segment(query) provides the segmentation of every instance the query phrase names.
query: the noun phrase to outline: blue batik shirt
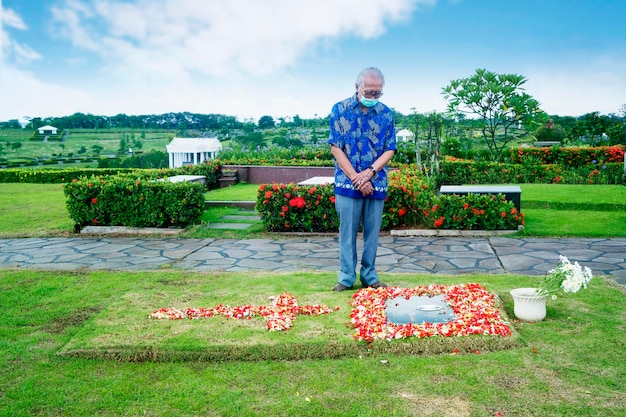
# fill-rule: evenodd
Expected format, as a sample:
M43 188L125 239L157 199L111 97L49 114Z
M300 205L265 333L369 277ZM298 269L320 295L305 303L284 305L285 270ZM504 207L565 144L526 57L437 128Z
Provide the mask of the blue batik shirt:
M354 168L358 172L368 169L378 157L388 150L397 150L396 143L395 125L392 110L380 102L363 113L356 94L351 97L335 104L330 115L330 135L328 143L342 149ZM361 192L355 189L350 179L339 167L335 161L335 194L356 198L364 198ZM386 166L371 178L374 188L374 193L367 198L385 199L388 187L387 170Z

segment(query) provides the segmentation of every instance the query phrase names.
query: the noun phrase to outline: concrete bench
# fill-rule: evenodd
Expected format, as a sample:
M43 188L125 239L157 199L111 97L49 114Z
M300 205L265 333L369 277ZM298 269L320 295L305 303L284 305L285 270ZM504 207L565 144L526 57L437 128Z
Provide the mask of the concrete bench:
M535 147L550 147L554 146L559 145L562 143L558 141L537 141L533 143L534 148Z
M334 184L334 176L314 176L316 177L307 178L309 179L299 182L298 181L298 185L317 185Z
M202 184L206 184L206 176L194 175L178 175L170 177L169 176L168 180L173 183L188 182L198 182Z
M439 192L441 194L454 194L458 195L479 194L503 194L507 201L512 201L519 213L521 210L521 188L518 186L494 185L472 185L468 186L454 185L442 185Z

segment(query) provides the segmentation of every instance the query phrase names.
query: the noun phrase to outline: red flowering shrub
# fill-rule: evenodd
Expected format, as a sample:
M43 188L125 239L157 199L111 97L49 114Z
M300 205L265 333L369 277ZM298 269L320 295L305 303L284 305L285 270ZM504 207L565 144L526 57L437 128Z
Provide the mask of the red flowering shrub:
M524 223L523 214L518 212L513 202L507 201L504 195L470 194L462 196L446 194L434 197L432 206L423 209L427 226L438 229L477 230L514 230Z
M400 226L415 226L424 222L424 217L422 208L430 205L430 201L434 197L436 192L432 181L424 177L412 166L404 166L396 170L389 172L389 187L383 215L383 229L389 229Z
M330 184L317 186L300 186L293 183L289 184L275 184L261 184L257 193L256 209L267 230L277 232L334 232L338 230L339 219L335 209L334 185Z
M462 160L447 158L441 164L439 180L443 184L494 184L545 183L582 184L589 183L590 176L593 184L623 184L625 180L623 172L623 163L609 162L601 164L591 164L580 166L574 166L555 164L541 164L541 160L530 157L522 164L512 164L481 161ZM596 169L598 173L591 175Z
M534 158L539 160L541 164L558 164L570 167L578 167L588 165L595 165L609 163L619 163L624 161L624 145L616 145L614 146L586 147L559 147L525 148L511 149L510 156L510 161L515 164L522 164L529 158Z

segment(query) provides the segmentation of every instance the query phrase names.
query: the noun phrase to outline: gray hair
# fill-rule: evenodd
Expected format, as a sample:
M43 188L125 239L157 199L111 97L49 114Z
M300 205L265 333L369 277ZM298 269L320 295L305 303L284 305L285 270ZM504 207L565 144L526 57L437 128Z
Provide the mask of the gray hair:
M372 77L377 78L381 80L384 87L385 81L384 76L380 69L373 67L369 67L362 70L358 75L356 79L356 83L359 87L363 87L365 78Z

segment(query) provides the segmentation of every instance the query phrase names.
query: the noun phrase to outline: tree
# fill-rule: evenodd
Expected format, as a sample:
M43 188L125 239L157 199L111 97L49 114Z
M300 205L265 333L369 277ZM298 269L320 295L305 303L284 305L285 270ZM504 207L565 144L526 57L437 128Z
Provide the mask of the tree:
M266 115L260 118L258 122L258 127L261 129L271 129L275 127L275 122L272 116Z
M22 146L22 143L17 141L16 142L12 142L10 146L11 146L11 149L15 151L19 150Z
M100 154L104 148L103 146L96 144L97 145L92 145L91 147L93 154L97 155L101 155Z
M473 114L479 117L481 121L481 132L493 159L499 160L506 145L515 138L508 130L512 127L522 126L528 130L536 125L537 120L545 117L539 106L539 102L523 91L522 85L527 81L523 76L515 74L496 74L484 69L477 69L474 75L470 77L451 81L449 85L443 89L444 98L449 101L447 110L451 113Z
M436 176L439 171L441 155L441 145L444 134L445 119L444 114L433 111L424 115L417 113L415 108L412 108L414 119L414 137L416 148L416 160L419 170L424 172L428 176ZM422 161L422 153L424 157Z

